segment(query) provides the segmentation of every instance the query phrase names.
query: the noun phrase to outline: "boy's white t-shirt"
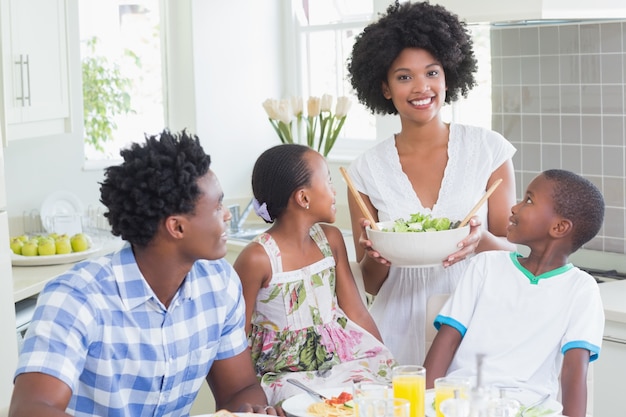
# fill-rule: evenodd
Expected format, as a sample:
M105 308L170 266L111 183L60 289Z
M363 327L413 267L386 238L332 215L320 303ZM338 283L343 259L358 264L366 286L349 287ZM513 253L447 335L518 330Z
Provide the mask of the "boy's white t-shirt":
M435 320L435 325L447 324L457 329L462 334L462 341L448 370L448 375L476 377L476 354L485 354L483 362L483 382L488 385L516 386L542 393L549 393L555 399L559 388L558 380L564 353L571 348L583 348L590 351L590 360L595 360L599 354L604 326L604 313L598 286L593 277L570 264L536 277L523 267L518 261L519 254L503 251L487 251L476 255L470 262L454 293L446 303Z

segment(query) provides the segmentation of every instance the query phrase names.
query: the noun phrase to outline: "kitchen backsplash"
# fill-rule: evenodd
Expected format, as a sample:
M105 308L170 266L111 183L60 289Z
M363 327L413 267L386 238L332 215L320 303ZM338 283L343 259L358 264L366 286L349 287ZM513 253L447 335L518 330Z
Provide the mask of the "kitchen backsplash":
M626 67L626 21L591 22L493 26L491 31L492 87L492 114L493 128L503 134L518 149L514 161L519 199L532 178L544 169L563 168L582 174L602 190L607 205L604 225L598 236L586 245L586 249L620 253L626 253L625 225L626 221L625 125Z

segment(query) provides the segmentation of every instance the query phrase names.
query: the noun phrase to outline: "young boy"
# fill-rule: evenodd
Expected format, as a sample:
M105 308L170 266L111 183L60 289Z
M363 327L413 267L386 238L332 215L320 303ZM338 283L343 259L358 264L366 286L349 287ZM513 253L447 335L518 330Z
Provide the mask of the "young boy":
M598 358L604 325L604 314L597 284L591 276L570 264L568 257L597 234L602 224L604 215L604 201L600 192L591 182L571 172L557 169L544 171L530 183L522 201L513 207L506 236L510 242L530 247L528 257L504 251L491 251L480 253L473 258L456 289L435 320L435 326L439 329L424 363L427 370L427 387L432 387L434 379L444 375L475 376L476 354L484 354L483 380L486 385L509 385L549 394L556 399L560 373L563 414L572 417L585 416L587 394L586 375L589 362Z
M198 138L183 132L177 136L164 131L159 135L147 138L145 144L135 144L121 152L124 163L107 168L101 187L101 202L108 208L106 214L114 234L127 242L123 248L109 255L79 263L46 285L41 294L19 358L10 410L10 416L72 415L77 416L187 416L203 380L207 379L218 408L276 414L267 402L253 368L245 331L245 304L238 275L223 258L226 253L226 224L231 214L223 205L223 193L217 177L210 169L210 158L201 147Z

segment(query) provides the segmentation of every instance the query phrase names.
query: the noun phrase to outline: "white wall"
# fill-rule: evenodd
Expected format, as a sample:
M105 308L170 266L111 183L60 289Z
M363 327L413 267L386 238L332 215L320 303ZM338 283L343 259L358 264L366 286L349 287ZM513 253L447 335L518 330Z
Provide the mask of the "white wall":
M251 195L250 179L253 163L261 152L278 141L268 121L261 104L267 97L280 97L282 73L281 39L280 0L232 2L210 2L203 0L192 0L192 26L193 30L196 113L197 132L206 150L212 157L212 167L219 177L227 199Z

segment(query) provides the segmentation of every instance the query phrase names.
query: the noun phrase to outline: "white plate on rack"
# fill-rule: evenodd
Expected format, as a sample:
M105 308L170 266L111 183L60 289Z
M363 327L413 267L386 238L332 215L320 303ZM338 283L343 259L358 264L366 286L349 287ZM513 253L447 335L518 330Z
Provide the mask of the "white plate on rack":
M43 256L26 256L18 255L12 252L11 253L12 266L42 266L57 265L77 262L88 258L102 248L98 245L95 245L85 251L77 252L66 254Z
M66 191L58 191L49 195L44 201L40 210L40 214L43 227L49 233L54 232L53 227L53 220L55 216L70 216L74 215L78 217L79 220L84 213L84 206L80 199L73 193Z

